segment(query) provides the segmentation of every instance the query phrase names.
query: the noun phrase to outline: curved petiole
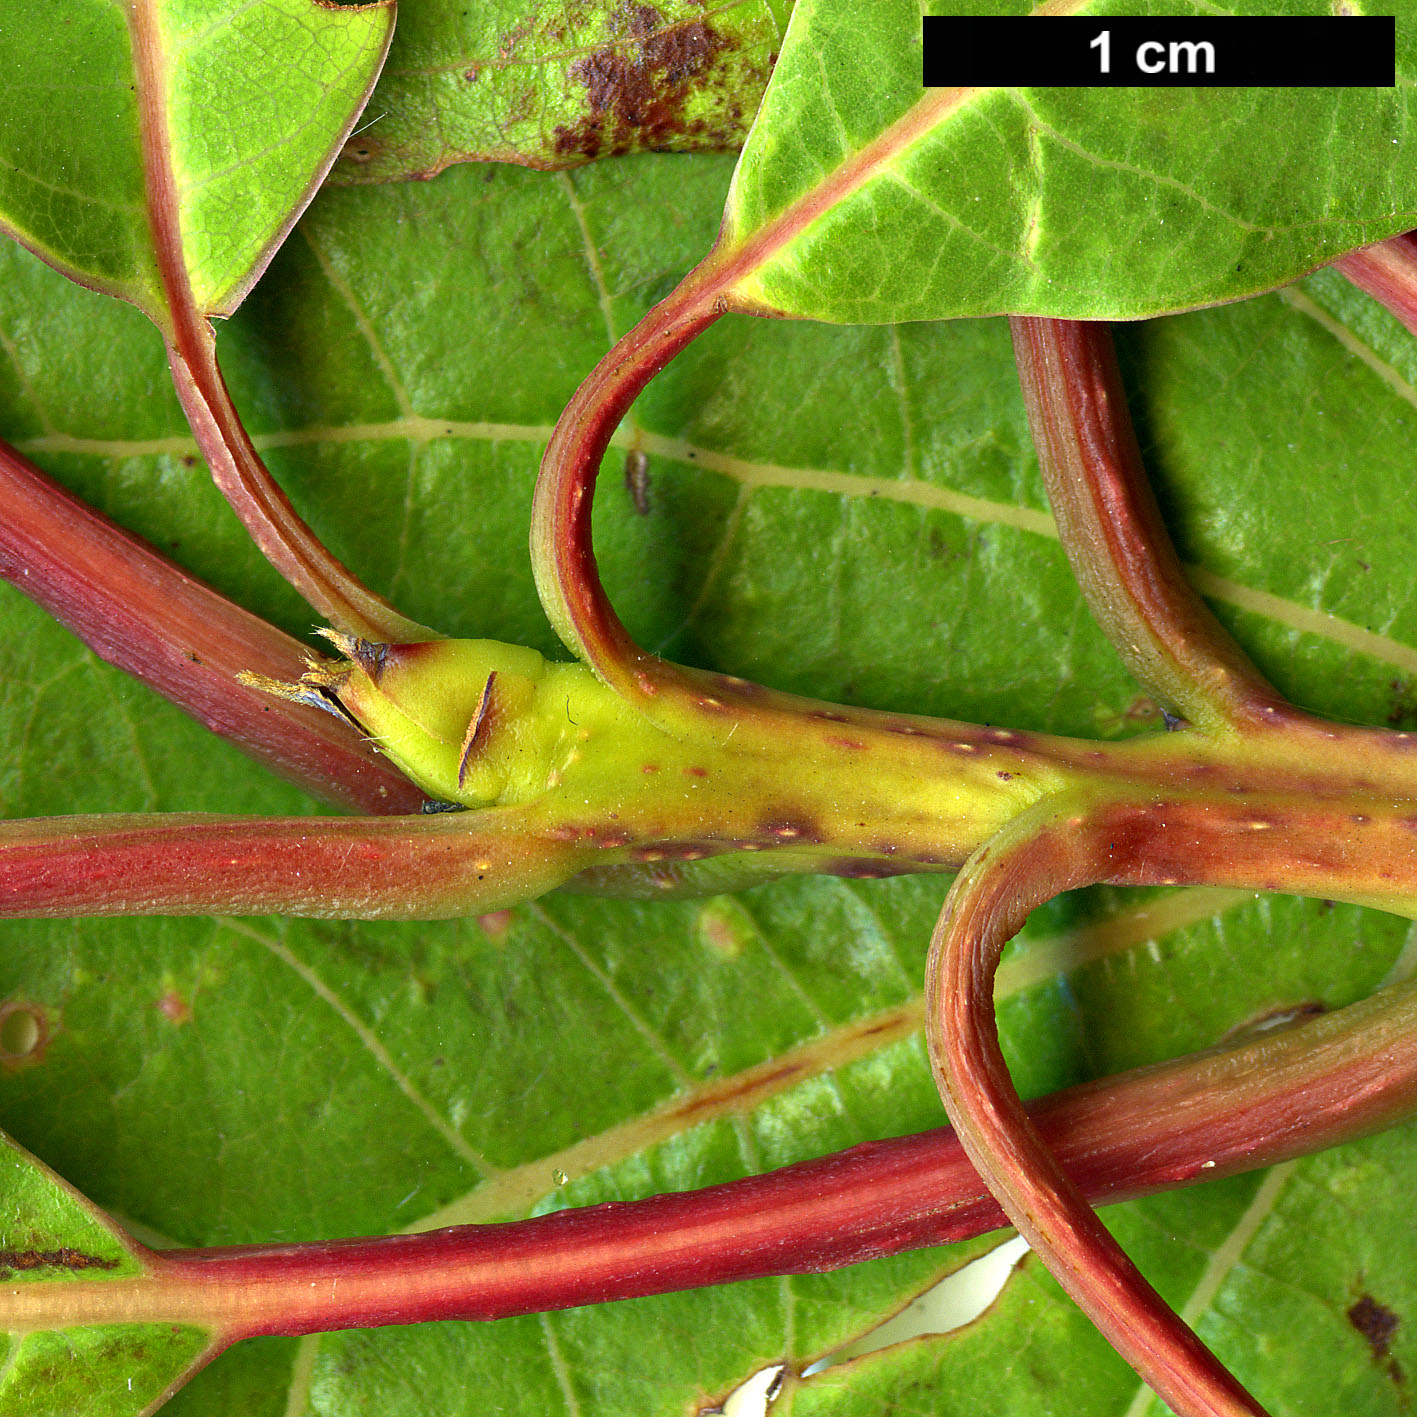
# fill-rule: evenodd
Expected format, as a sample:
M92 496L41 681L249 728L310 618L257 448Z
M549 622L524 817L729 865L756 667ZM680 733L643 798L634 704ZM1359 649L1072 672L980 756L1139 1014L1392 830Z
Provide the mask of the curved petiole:
M1101 872L1096 835L1077 802L1046 803L1019 818L973 856L951 890L934 935L927 973L927 1029L932 1063L943 1100L966 1153L1017 1229L1110 1343L1181 1417L1264 1417L1264 1411L1146 1281L1097 1216L1028 1119L1009 1078L1000 1049L993 1008L993 979L1002 947L1022 925L1030 910L1058 893L1097 881Z
M1065 551L1091 610L1137 680L1166 705L1202 729L1276 723L1292 712L1215 618L1186 579L1150 488L1128 412L1109 327L1100 323L1013 316L1010 321L1022 389L1040 466Z
M216 358L214 330L195 310L175 305L176 333L166 343L174 386L199 447L216 484L264 556L319 614L346 633L377 641L425 641L438 638L437 633L402 615L387 601L367 587L329 551L291 505L250 440L227 389Z
M1382 903L1409 914L1417 912L1417 865L1410 850L1411 818L1395 817L1372 843L1383 859L1370 858L1343 839L1343 828L1366 827L1370 819L1296 801L1282 812L1259 813L1243 804L1152 800L1091 802L1077 793L1039 802L977 851L955 882L935 930L927 973L927 1033L937 1084L966 1152L1015 1225L1093 1322L1153 1389L1183 1417L1237 1417L1262 1411L1147 1283L1091 1210L1025 1113L1001 1055L993 1005L993 981L1001 949L1033 909L1060 892L1089 884L1194 884L1200 881Z
M246 262L228 274L228 286L198 302L184 220L191 218L192 184L202 178L185 170L172 132L173 53L161 6L147 0L123 6L131 38L131 61L138 105L143 201L158 288L121 291L151 317L163 335L176 392L216 484L266 558L318 612L344 631L374 639L429 639L437 636L403 616L334 558L294 510L254 448L231 401L217 362L210 317L228 315L235 309L328 171L372 86L392 33L392 16L379 45L379 61L367 69L367 88L313 166L265 248L249 252Z
M564 644L621 695L643 708L656 696L663 681L676 675L675 667L638 647L614 610L600 580L591 534L591 510L600 464L617 427L639 393L667 363L722 314L723 274L713 253L664 300L654 307L611 349L578 388L558 420L542 461L532 506L530 548L537 590L547 617Z

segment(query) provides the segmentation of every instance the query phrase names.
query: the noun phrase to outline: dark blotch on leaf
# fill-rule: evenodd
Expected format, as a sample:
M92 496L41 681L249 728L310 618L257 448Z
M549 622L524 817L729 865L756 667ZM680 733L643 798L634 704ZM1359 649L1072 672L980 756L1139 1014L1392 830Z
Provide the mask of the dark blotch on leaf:
M524 18L499 37L497 44L498 55L504 61L513 57L523 42L532 33L532 23L530 18Z
M1392 696L1386 720L1391 727L1402 729L1411 729L1417 726L1417 688L1410 679L1396 678L1388 681Z
M74 1271L115 1269L118 1263L116 1259L91 1255L71 1248L60 1248L51 1250L0 1250L0 1276L7 1277L22 1273L48 1269Z
M341 159L362 165L369 163L383 151L383 145L377 141L358 136L348 140L341 151Z
M1345 1312L1350 1324L1361 1333L1369 1345L1374 1359L1380 1360L1386 1357L1400 1322L1397 1315L1366 1293Z
M741 146L746 130L745 116L725 75L713 75L722 54L736 45L702 20L662 27L662 15L652 6L631 3L622 7L611 20L624 40L596 49L569 66L569 77L585 87L590 115L576 123L556 127L553 147L558 156L591 158L649 150L731 150ZM717 101L703 104L703 115L689 116L690 102L717 84Z

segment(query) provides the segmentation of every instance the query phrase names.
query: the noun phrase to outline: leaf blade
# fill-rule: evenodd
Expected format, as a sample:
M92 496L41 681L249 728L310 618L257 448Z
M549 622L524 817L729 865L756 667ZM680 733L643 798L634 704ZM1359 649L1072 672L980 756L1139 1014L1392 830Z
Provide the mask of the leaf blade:
M209 1331L191 1324L119 1323L60 1328L30 1327L9 1330L9 1350L0 1366L0 1414L33 1417L140 1417L157 1409L194 1369L208 1361L221 1346ZM0 1273L7 1285L36 1286L95 1284L140 1278L150 1274L144 1251L86 1199L8 1137L0 1133Z
M790 0L731 0L708 9L689 0L666 0L658 6L596 3L568 7L550 0L506 0L469 9L446 0L434 0L406 11L370 107L371 119L346 145L332 180L354 184L432 177L452 163L498 161L547 170L640 151L733 151L742 145L771 70L790 10Z
M82 0L75 16L38 3L13 9L0 35L0 72L10 99L0 110L0 142L10 159L0 183L0 224L30 249L82 284L133 302L164 329L172 328L174 304L190 299L203 315L228 316L248 291L323 176L375 79L392 30L392 0L354 8L322 5L315 0L261 0L252 6L189 0L179 5ZM55 94L61 111L38 120L18 100Z
M1383 239L1417 223L1417 191L1408 179L1413 56L1412 16L1403 10L1398 53L1399 86L1390 91L1182 89L962 89L920 92L917 59L919 6L894 0L859 18L837 0L805 0L795 8L781 59L742 157L727 207L728 247L768 247L734 288L740 309L841 322L882 322L1007 313L1086 319L1130 319L1242 298L1289 281L1357 246ZM1064 24L1111 11L1105 0L1069 0L1015 11L1025 23ZM1256 131L1270 139L1262 172L1249 160ZM925 12L946 15L969 7L937 2Z
M789 881L727 901L642 904L550 896L536 912L437 926L255 925L261 936L198 922L5 924L0 998L30 997L54 1023L54 1047L0 1071L8 1124L113 1210L190 1244L338 1235L631 1195L720 1178L940 1119L915 1032L923 949L942 886L912 881ZM1002 330L984 322L869 330L728 319L649 390L618 442L602 488L598 544L615 597L647 641L691 660L834 698L1108 737L1159 725L1085 616L1048 530ZM457 630L553 646L529 584L524 549L526 503L542 440L579 373L711 241L728 165L664 160L592 167L564 178L462 169L429 184L327 194L223 338L257 438L316 525ZM1391 684L1406 668L1299 624L1296 610L1340 617L1403 656L1417 644L1406 544L1392 507L1410 464L1410 402L1311 317L1278 298L1124 330L1123 357L1149 454L1187 561L1276 603L1220 605L1269 672L1320 709L1374 723L1411 705ZM495 1405L610 1417L700 1410L769 1358L804 1365L900 1307L958 1259L933 1253L861 1271L607 1309L540 1323L336 1336L224 1358L175 1401L186 1417L225 1417L254 1392L262 1417L374 1410L421 1417L433 1392L451 1414ZM1029 927L1001 1012L1016 1074L1028 1093L1204 1045L1240 1021L1311 1000L1334 1005L1370 991L1404 949L1405 927L1384 916L1310 902L1102 894L1067 901ZM40 459L239 596L299 631L309 616L269 577L184 460L194 449L172 407L143 396L164 374L148 332L15 254L0 285L0 321L20 360L0 364L13 420ZM7 595L0 701L5 813L175 809L300 811L293 794L241 766ZM1031 1334L1014 1407L1048 1400L1050 1372L1086 1376L1086 1348L1047 1288L1034 1287L951 1370L966 1395ZM1410 350L1319 277L1303 290L1411 383ZM635 437L650 454L647 517L617 477ZM925 1358L891 1388L930 1410L946 1400ZM1202 1233L1170 1212L1142 1212L1136 1236ZM1331 1246L1366 1263L1386 1243L1382 1226ZM1079 1387L1079 1414L1120 1417L1134 1390L1110 1408ZM482 1183L447 1133L507 1175ZM1351 1184L1365 1158L1339 1155L1325 1185ZM883 1403L824 1394L822 1410L876 1412ZM1220 1232L1235 1201L1197 1200ZM754 1084L743 1111L727 1104L736 1082ZM1376 1292L1398 1310L1406 1289Z

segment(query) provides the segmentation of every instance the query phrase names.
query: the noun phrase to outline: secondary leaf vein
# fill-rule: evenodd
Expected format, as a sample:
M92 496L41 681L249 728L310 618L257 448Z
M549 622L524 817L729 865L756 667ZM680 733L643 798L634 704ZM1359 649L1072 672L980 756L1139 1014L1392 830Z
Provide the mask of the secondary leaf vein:
M225 917L218 921L223 927L260 945L294 972L320 1000L330 1008L410 1102L458 1157L485 1177L498 1175L498 1169L472 1148L464 1137L433 1105L399 1066L374 1032L317 973L282 942L241 920Z

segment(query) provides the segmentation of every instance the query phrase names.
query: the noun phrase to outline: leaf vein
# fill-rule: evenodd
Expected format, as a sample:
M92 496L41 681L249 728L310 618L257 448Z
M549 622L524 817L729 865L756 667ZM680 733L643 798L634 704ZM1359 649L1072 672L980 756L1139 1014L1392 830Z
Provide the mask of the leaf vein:
M1251 1202L1220 1246L1216 1248L1179 1315L1193 1328L1199 1318L1210 1308L1229 1274L1243 1262L1244 1251L1274 1210L1298 1163L1292 1161L1272 1168L1266 1175ZM1126 1411L1125 1417L1140 1417L1149 1410L1154 1399L1150 1389L1142 1384Z
M223 917L218 922L221 926L258 944L291 970L337 1016L396 1086L456 1155L485 1178L497 1175L499 1171L472 1147L447 1118L443 1117L400 1067L373 1030L308 963L302 960L281 941L241 920Z

